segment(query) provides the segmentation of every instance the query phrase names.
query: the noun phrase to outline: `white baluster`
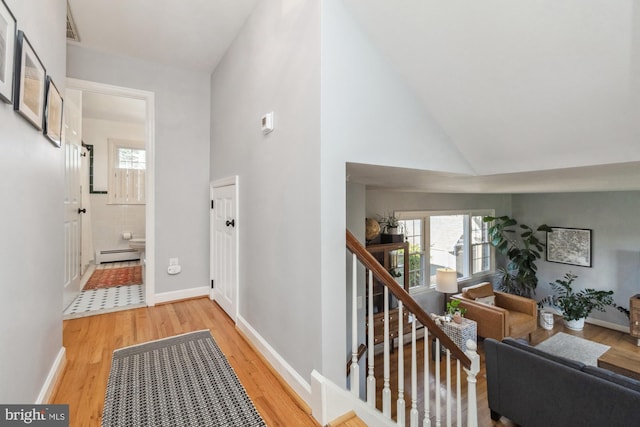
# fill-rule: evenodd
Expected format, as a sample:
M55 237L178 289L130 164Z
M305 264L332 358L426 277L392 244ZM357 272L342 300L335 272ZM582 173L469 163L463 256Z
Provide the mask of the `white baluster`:
M417 322L414 316L411 321L411 392L411 398L410 423L410 427L418 427L418 417L419 415L417 407L417 361L416 324ZM425 353L429 353L428 352L425 346Z
M376 381L374 371L374 362L375 358L374 343L374 329L373 298L373 272L369 269L368 282L368 317L369 321L368 328L368 345L367 349L368 357L367 397L367 401L370 406L375 407L376 391Z
M464 369L467 374L467 393L468 397L467 410L467 427L477 427L478 425L477 407L476 386L476 377L480 369L480 358L477 352L477 344L472 340L468 340L466 344L467 350L465 353L471 361L470 369Z
M424 326L424 334L423 338L424 344L424 362L423 383L424 405L424 410L423 427L431 427L430 412L430 385L429 352L429 343L430 339L429 334L429 330Z
M353 262L352 269L352 341L352 358L350 371L351 375L351 391L355 396L359 397L359 376L358 353L358 336L357 313L357 266L358 268L357 259L357 255L353 254L352 258Z
M390 359L389 336L389 313L388 309L389 305L389 296L388 289L385 285L383 294L384 294L384 339L383 349L384 365L383 381L384 381L382 393L383 414L389 418L391 417L391 401L390 378Z
M398 369L398 388L397 411L397 424L401 427L405 426L406 413L404 395L404 371L403 332L403 304L401 300L398 303L398 355L397 359Z
M436 356L435 365L435 391L434 389L435 397L436 427L441 427L441 410L440 387L441 381L440 370L441 354L440 341L437 337L435 343L436 347L435 352Z
M456 360L456 414L457 424L456 422L457 427L462 427L462 422L461 401L461 371L460 369L461 365L459 360Z
M449 349L447 349L446 354L446 426L449 427L451 426L451 353Z

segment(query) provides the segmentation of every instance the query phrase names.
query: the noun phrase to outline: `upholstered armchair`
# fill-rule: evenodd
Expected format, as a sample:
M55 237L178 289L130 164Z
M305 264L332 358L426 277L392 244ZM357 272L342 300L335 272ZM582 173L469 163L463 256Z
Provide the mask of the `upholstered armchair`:
M450 297L461 301L461 306L467 309L465 317L477 322L477 334L484 338L493 338L497 340L501 340L506 337L511 337L515 338L526 337L531 341L531 333L537 329L537 304L535 300L494 290L491 283L485 282L476 285L463 288L462 293Z

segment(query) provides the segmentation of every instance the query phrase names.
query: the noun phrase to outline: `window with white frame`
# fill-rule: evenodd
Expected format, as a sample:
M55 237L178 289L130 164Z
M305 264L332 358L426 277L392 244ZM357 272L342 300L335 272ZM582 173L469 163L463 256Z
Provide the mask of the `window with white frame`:
M488 224L481 219L485 216L494 216L494 210L478 210L480 211L414 212L398 212L397 215L404 230L410 249L410 288L427 287L435 286L436 269L444 267L453 269L457 272L458 280L464 280L489 274L493 271L493 250L488 239Z
M109 169L108 192L108 203L113 204L145 204L146 164L146 154L143 141L130 141L109 139Z

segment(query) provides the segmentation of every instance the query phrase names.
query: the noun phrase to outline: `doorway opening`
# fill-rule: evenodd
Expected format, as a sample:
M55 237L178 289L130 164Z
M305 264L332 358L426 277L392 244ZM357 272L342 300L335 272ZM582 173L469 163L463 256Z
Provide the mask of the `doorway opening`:
M78 253L70 262L80 262L81 278L78 285L73 287L74 299L69 302L69 292L65 289L65 318L76 317L154 304L154 166L154 93L75 79L67 79L67 97L74 98L79 106L81 124L73 132L79 132L82 145L81 164L81 202Z

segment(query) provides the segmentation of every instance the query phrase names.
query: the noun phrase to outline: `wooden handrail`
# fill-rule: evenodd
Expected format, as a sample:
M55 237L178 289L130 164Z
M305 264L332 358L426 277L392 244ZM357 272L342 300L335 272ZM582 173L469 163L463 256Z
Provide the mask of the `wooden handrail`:
M471 361L466 355L444 332L416 302L403 287L399 285L396 281L382 265L367 250L349 230L346 230L346 246L360 261L365 267L372 271L375 276L385 285L398 300L402 301L404 307L416 317L418 321L440 340L440 344L450 350L453 356L459 360L463 366L469 369L471 368Z

